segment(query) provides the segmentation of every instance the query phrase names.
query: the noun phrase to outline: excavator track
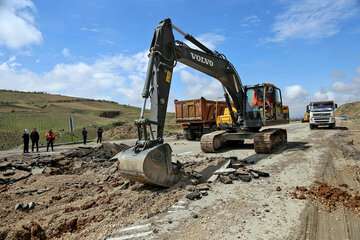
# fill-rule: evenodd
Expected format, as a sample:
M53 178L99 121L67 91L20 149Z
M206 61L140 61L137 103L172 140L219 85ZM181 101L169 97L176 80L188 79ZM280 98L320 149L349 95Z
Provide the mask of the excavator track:
M201 137L200 143L202 151L206 153L213 153L220 149L223 145L222 136L220 136L226 132L225 130L218 130L220 131L215 131L211 133L205 134Z
M273 129L266 129L256 134L254 138L254 145L255 151L256 153L267 154L271 153L283 146L286 145L287 141L287 133L285 129L271 128Z

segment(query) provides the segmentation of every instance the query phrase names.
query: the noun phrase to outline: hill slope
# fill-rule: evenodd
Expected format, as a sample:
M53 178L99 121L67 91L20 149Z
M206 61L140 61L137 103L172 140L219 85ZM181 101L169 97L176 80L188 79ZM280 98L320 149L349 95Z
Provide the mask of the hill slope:
M356 119L360 119L360 102L354 102L350 103L346 103L342 105L336 110L336 114L339 116L340 115L347 115L351 118Z
M108 128L121 125L133 125L134 120L139 117L140 109L136 107L126 105L122 105L115 102L72 97L43 93L27 92L0 90L0 149L6 149L21 144L22 140L21 137L22 133L25 128L29 129L36 128L40 131L41 139L41 143L45 142L44 137L47 130L51 128L55 130L59 135L58 142L65 142L71 140L68 123L70 114L74 118L76 130L75 135L75 141L81 138L81 129L87 126L89 133L89 138L94 138L96 127L101 126ZM175 124L174 113L169 113L167 119L167 128L171 127Z

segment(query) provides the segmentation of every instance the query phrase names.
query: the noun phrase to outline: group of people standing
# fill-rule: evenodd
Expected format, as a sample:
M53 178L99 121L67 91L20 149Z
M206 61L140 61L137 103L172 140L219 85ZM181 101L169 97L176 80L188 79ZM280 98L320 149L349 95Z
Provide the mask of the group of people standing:
M102 143L102 139L103 129L104 128L100 127L97 130L97 143ZM85 128L83 128L82 133L83 140L83 144L86 144L87 143L88 133L87 129Z
M24 147L23 152L25 153L29 153L29 143L31 139L32 147L32 151L33 153L36 146L36 152L39 152L39 145L40 135L36 128L34 128L30 134L28 130L29 129L25 129L22 137L23 139ZM51 128L46 134L47 147L47 151L49 151L50 146L51 148L51 150L54 151L53 145L56 137L55 138L55 133L54 133Z
M28 130L29 129L25 129L23 135L22 134L24 150L22 151L25 153L29 153L29 145L31 139L31 149L33 153L36 147L36 152L39 152L39 145L40 135L36 128L34 128L31 132L30 134ZM52 129L50 129L46 134L45 139L46 137L47 147L47 153L49 150L50 147L52 152L53 150L54 152L54 144L56 136ZM101 127L100 126L97 130L97 143L102 143L103 128ZM87 129L83 127L82 134L83 140L83 144L87 144L88 133Z

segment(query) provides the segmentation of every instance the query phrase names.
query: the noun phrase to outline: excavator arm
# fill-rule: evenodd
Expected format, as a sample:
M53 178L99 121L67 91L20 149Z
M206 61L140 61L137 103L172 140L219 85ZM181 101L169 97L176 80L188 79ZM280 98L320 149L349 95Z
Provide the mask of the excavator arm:
M190 67L206 74L220 81L224 89L225 99L227 100L228 108L231 109L231 116L234 123L241 124L243 117L243 106L244 90L240 78L232 64L221 54L211 50L190 35L185 33L177 27L171 23L171 19L164 19L156 28L150 48L149 61L144 89L142 95L144 99L144 104L141 113L140 119L136 121L138 127L139 139L137 143L137 152L159 144L163 143L163 136L167 106L172 77L173 69L178 61ZM173 33L173 29L180 33L190 42L197 46L200 50L195 49L180 41L175 41ZM150 110L151 114L149 119L144 117L145 109L148 97L150 98L151 106ZM236 110L236 115L232 110L230 98Z

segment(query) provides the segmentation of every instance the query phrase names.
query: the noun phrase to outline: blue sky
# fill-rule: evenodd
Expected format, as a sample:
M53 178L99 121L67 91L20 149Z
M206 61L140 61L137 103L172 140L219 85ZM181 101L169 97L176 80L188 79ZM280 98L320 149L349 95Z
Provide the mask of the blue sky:
M154 29L159 21L168 17L179 27L197 37L210 47L224 53L236 67L245 85L263 82L272 82L282 88L285 102L289 105L293 116L302 114L307 101L333 98L340 103L359 100L360 81L360 6L357 0L307 0L289 1L285 0L241 1L192 1L184 0L164 1L160 0L104 1L96 1L64 0L60 1L34 0L0 0L0 88L33 91L44 91L76 96L110 99L126 104L139 105L147 61L146 55ZM217 81L181 65L175 72L171 93L171 100L176 99L197 98L201 96L216 99L222 96L222 89ZM171 101L168 109L174 109ZM176 35L180 41L181 36Z

